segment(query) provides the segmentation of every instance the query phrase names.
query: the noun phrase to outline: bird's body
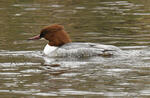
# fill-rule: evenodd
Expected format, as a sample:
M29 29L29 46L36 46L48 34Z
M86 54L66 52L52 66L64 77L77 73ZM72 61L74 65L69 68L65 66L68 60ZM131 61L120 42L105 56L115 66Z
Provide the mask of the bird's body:
M67 32L65 31L63 26L55 24L56 25L51 25L46 27L42 29L40 35L38 35L32 38L29 40L36 39L44 38L50 42L45 46L44 50L44 54L50 57L86 57L95 56L99 56L114 55L120 52L121 51L118 47L111 45L106 45L95 43L90 43L72 42Z

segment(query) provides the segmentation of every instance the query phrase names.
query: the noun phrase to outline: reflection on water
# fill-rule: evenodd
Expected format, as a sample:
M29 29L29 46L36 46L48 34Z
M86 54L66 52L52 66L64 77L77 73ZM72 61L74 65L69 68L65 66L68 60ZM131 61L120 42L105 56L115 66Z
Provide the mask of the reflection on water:
M11 1L2 0L0 3L0 52L0 97L6 98L11 96L16 98L25 97L45 97L49 98L50 96L69 97L86 97L119 96L133 96L146 97L150 96L150 75L149 68L150 62L149 41L150 35L149 6L150 2L147 0L126 0L122 1L116 0L93 0L91 3L91 0L56 0L54 1L50 0L22 1L15 0ZM120 47L124 52L118 56L107 57L75 58L47 58L41 52L44 46L47 42L43 40L37 41L27 41L26 39L34 35L37 35L42 27L53 23L58 23L64 25L71 37L73 41L80 42L92 42L106 44L111 44Z
M39 96L73 96L77 95L82 96L137 96L146 96L150 94L148 93L149 87L149 75L148 77L149 71L149 59L150 54L149 52L149 48L137 47L123 47L124 51L124 54L114 57L107 58L103 57L96 57L80 59L74 58L48 58L42 55L43 54L39 51L1 51L0 56L5 60L7 56L8 62L0 63L0 68L1 88L0 93L5 94L5 93L16 96L23 95L32 96L30 95ZM60 64L60 66L51 66L54 64ZM11 59L8 58L14 58L13 60ZM19 56L19 61L18 59Z

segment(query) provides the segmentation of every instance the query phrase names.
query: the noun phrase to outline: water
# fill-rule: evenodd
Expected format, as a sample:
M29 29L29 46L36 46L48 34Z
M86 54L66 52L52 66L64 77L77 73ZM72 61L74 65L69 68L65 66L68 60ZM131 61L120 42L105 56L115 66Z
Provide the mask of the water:
M69 0L24 0L26 1L18 0L9 1L7 0L1 0L0 5L0 76L0 98L41 98L58 97L60 98L65 97L70 98L74 97L83 98L103 97L105 96L110 97L115 96L146 97L150 97L150 71L149 73L150 65L150 38L150 20L149 22L150 1L146 0L121 0L123 1L115 0ZM27 41L26 39L38 34L43 26L57 23L62 24L68 32L74 42L90 42L115 45L123 49L124 55L112 57L97 57L77 59L75 58L70 59L66 58L48 58L42 55L42 51L47 42L46 40L32 41ZM53 66L49 66L50 63Z

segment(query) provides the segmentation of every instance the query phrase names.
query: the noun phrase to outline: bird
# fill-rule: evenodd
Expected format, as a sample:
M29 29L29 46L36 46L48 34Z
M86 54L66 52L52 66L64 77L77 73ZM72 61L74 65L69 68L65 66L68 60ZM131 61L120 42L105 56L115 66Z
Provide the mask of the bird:
M65 31L64 26L57 24L53 24L51 25L46 26L41 30L40 34L37 35L28 39L29 40L39 40L37 39L46 38L44 39L48 40L48 44L45 47L43 51L44 55L48 56L49 57L77 57L79 58L84 57L101 56L111 56L119 54L121 51L121 49L115 46L111 45L106 45L97 43L85 42L72 42L72 41L68 33Z

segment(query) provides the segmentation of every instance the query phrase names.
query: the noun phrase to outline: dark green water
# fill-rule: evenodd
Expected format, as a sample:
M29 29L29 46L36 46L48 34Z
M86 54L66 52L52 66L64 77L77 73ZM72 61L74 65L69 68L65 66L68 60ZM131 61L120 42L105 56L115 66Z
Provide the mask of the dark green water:
M60 98L64 97L69 98L97 98L117 96L132 97L150 97L150 46L150 0L121 0L123 1L115 0L1 0L0 5L0 98L45 98L56 97ZM97 57L80 59L52 58L47 58L42 55L42 51L47 42L46 40L32 41L27 41L26 39L35 35L37 35L44 26L57 23L64 25L65 29L69 34L74 42L90 42L115 45L121 48L126 54L119 57ZM61 64L58 67L46 66L45 62L52 64Z

